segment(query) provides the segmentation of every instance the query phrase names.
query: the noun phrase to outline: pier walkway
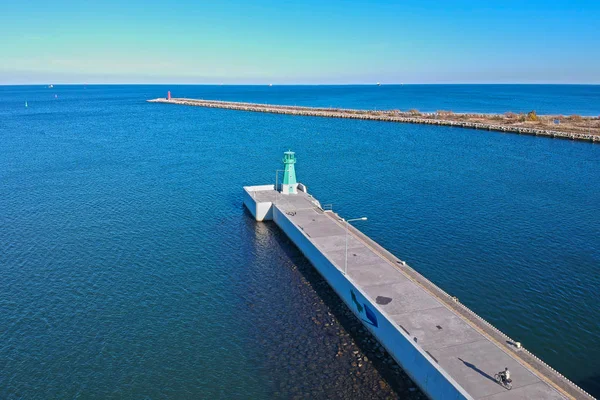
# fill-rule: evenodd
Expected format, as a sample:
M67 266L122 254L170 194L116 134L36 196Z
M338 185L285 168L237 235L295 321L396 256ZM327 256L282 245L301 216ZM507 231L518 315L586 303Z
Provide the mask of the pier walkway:
M414 341L427 355L469 395L464 398L494 400L517 399L593 399L588 394L523 348L518 348L513 341L407 265L355 228L349 225L347 273L346 278L376 307L377 311ZM339 271L344 272L346 243L346 226L343 220L333 212L323 210L318 202L304 191L300 191L296 194L283 195L273 189L272 184L270 190L266 187L245 187L246 192L257 203L270 203L287 225L290 221ZM510 369L513 382L512 390L507 390L494 381L494 375L506 367Z

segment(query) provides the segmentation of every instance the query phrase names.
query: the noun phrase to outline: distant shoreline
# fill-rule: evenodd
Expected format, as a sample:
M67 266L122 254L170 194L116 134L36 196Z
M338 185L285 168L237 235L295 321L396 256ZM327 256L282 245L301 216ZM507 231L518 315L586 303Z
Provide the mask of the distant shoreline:
M161 103L256 112L319 117L355 119L446 126L548 137L600 143L600 117L584 117L577 115L568 116L554 115L538 115L534 112L517 114L509 112L505 114L461 113L455 113L451 111L423 112L416 110L403 111L397 110L363 110L279 105L211 100L179 98L159 98L146 101L153 103Z

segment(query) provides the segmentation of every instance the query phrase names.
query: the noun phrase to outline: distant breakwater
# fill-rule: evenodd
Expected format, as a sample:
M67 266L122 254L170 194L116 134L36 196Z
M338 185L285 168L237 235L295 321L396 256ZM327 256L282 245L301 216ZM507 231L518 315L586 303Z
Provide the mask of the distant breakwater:
M494 123L468 121L447 119L437 113L419 113L416 117L409 112L343 109L339 108L328 108L276 105L254 103L178 98L158 98L147 101L154 103L162 103L246 111L280 114L320 117L355 119L379 121L446 126L483 130L523 134L528 135L593 142L600 143L600 135L590 133L570 132ZM459 114L465 118L496 118L501 116L497 114Z

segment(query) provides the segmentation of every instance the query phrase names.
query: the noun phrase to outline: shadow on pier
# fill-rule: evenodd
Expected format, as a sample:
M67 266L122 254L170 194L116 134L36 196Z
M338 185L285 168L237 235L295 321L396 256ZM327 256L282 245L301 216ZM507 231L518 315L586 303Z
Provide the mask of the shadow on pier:
M460 358L458 358L463 364L469 368L470 368L486 378L494 382L496 382L494 378L482 370L480 369L475 365Z

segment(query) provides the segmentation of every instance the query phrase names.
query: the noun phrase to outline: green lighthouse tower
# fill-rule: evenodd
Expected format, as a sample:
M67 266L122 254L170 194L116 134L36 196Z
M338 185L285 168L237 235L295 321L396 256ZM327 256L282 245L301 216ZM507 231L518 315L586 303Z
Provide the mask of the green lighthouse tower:
M296 178L295 169L294 165L296 162L295 153L292 151L285 151L283 160L284 166L284 172L283 183L281 189L281 194L297 194L297 188L298 184Z

